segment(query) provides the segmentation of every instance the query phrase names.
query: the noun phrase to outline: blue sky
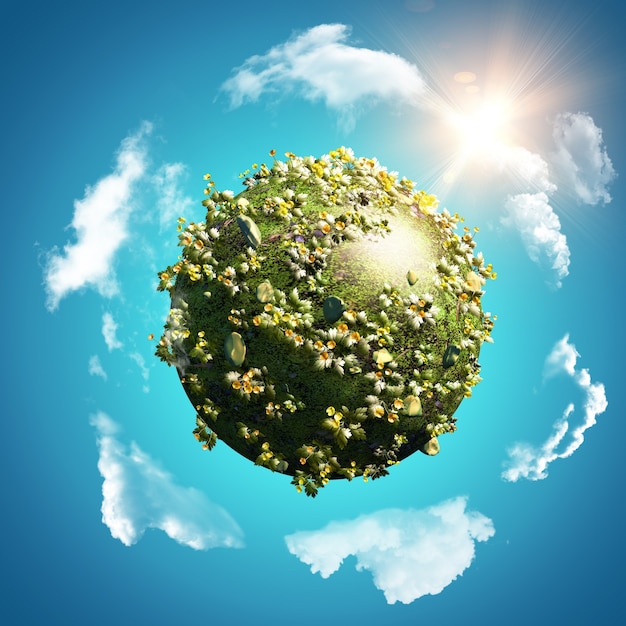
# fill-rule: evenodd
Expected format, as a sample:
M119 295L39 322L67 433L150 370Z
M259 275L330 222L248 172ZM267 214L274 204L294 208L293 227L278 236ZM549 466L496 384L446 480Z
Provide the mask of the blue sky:
M626 13L621 2L510 2L403 0L213 5L182 0L176 3L3 3L0 9L3 186L7 229L4 323L7 358L1 464L5 496L1 549L0 622L12 624L242 623L324 619L410 624L425 622L485 624L617 623L622 614L623 502L623 311L621 211L624 200L626 86L622 26ZM170 304L156 289L157 273L177 257L176 218L202 220L203 174L210 172L219 189L241 189L240 172L276 152L319 156L343 144L409 178L479 228L478 247L499 274L484 296L485 307L498 316L493 338L481 351L483 381L457 411L459 431L442 438L439 456L413 455L377 482L332 482L314 501L296 493L287 478L255 466L222 445L205 453L192 436L195 415L173 371L156 359L150 333L159 336Z

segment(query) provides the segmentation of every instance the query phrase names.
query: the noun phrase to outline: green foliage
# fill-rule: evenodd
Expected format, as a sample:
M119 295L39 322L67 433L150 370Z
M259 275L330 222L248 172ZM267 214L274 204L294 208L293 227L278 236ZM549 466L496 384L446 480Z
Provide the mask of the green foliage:
M207 185L205 222L179 222L180 259L159 274L158 290L169 292L172 306L155 353L163 362L175 366L188 397L199 414L194 436L209 450L218 437L254 463L275 472L290 474L297 489L312 497L333 478L370 480L388 475L388 468L419 450L431 455L441 435L456 430L455 410L480 380L477 358L483 341L490 341L494 319L482 311L483 283L496 274L474 250L475 243L466 226L462 235L455 233L460 217L437 209L437 199L381 167L375 159L358 158L342 147L319 159L288 154L288 161L253 167L246 175L246 189L237 195Z

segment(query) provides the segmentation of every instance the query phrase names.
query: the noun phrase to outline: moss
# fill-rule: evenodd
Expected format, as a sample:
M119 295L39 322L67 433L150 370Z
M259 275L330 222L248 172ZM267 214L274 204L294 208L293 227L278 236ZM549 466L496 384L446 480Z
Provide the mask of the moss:
M163 360L176 366L187 395L199 414L195 436L210 450L217 436L247 458L274 471L291 474L295 487L312 496L332 478L376 478L387 474L387 468L419 450L431 455L438 446L437 436L456 430L455 410L480 379L477 359L482 342L489 339L494 320L482 313L482 283L494 273L473 250L475 244L467 229L462 237L455 232L460 217L436 210L436 198L412 190L412 183L388 173L373 159L356 158L342 147L321 159L290 157L285 164L276 160L271 170L262 165L250 180L256 183L237 196L209 189L206 222L180 227L181 259L160 274L160 289L169 291L173 305L156 353Z

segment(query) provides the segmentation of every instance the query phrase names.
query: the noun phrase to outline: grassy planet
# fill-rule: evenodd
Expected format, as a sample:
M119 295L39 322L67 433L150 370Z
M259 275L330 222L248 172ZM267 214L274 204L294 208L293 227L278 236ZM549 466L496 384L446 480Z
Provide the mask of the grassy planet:
M377 478L387 475L390 467L418 450L430 456L439 453L439 436L456 430L455 410L481 379L478 358L482 342L491 340L494 318L483 310L484 283L496 275L475 248L474 231L465 226L458 233L461 217L439 210L436 197L415 189L413 182L389 171L372 158L357 158L345 147L318 158L287 154L285 162L274 158L272 166L254 164L243 176L245 189L237 195L228 190L219 192L206 174L206 221L197 224L179 220L180 259L160 273L159 290L168 290L172 305L155 355L175 368L197 414L194 435L208 450L220 439L256 464L292 476L292 484L311 497L332 478Z

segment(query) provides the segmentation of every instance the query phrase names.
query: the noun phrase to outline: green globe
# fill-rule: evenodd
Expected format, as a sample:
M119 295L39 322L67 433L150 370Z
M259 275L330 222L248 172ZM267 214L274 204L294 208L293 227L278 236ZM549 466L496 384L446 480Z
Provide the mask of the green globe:
M332 479L377 478L388 474L388 468L417 451L430 455L439 453L438 437L456 430L455 410L480 380L478 357L482 342L489 341L494 319L482 310L483 285L496 274L477 252L469 227L457 234L459 215L437 210L436 197L414 189L414 184L381 166L376 159L355 157L350 149L340 148L318 159L287 154L285 162L275 159L271 168L263 163L242 174L246 189L237 195L230 191L218 192L210 181L205 190L206 221L197 224L179 220L180 259L160 273L159 289L170 292L171 308L155 355L176 369L189 399L197 411L195 437L209 450L220 438L239 454L273 471L291 475L296 489L312 496Z

